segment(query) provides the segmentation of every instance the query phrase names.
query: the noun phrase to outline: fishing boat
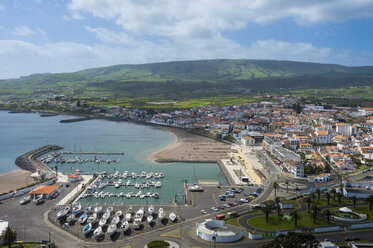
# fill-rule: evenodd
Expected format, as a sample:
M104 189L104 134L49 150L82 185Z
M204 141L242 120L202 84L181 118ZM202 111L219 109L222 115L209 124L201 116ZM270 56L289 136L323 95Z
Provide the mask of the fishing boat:
M100 206L96 206L94 209L94 214L95 212L98 216L101 212L102 210L102 207Z
M173 212L172 211L169 215L170 220L173 222L177 219L175 218L177 218L175 213Z
M84 221L86 221L88 217L87 213L85 213L79 217L79 223L82 224L86 222Z
M100 226L98 227L94 230L93 235L96 239L98 237L102 234L102 227Z
M122 212L123 211L119 210L115 213L115 216L118 216L120 218L122 216Z
M152 215L148 215L147 217L147 221L149 224L153 222L153 216Z
M116 225L120 222L120 218L117 216L116 216L112 219L111 224L112 225Z
M35 196L35 198L33 200L33 201L35 204L39 204L42 200L43 199L43 195L39 195Z
M106 224L107 220L107 218L101 218L99 222L99 226L102 226Z
M88 218L87 223L92 223L96 220L97 216L97 215L95 212L93 215Z
M22 205L26 204L31 201L31 195L27 194L29 195L24 196L20 201L21 206Z
M73 213L76 214L81 210L81 204L78 204L74 206L72 210Z
M121 229L123 233L127 231L129 226L129 222L127 221L126 221L122 223L121 228Z
M84 226L83 230L83 234L87 234L91 231L92 227L92 225L93 224L89 223L88 224Z
M113 224L109 226L107 232L110 236L114 234L116 231L117 227L118 226Z
M154 205L153 207L152 205L148 207L148 209L149 215L153 215L153 214L155 210Z
M165 213L163 208L160 208L158 213L158 217L161 221L162 220L165 218Z

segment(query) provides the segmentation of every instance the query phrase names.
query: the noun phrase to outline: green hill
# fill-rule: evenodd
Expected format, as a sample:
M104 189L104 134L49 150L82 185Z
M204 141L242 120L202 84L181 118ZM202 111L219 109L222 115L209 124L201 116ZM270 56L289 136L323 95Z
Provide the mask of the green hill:
M37 74L10 80L0 80L0 94L8 94L12 93L24 96L47 94L62 94L80 97L171 97L222 96L252 90L289 88L294 89L323 88L335 88L353 86L373 85L373 66L357 67L352 67L330 64L323 64L287 61L261 60L210 60L188 61L158 63L134 65L121 65L83 70L73 73Z

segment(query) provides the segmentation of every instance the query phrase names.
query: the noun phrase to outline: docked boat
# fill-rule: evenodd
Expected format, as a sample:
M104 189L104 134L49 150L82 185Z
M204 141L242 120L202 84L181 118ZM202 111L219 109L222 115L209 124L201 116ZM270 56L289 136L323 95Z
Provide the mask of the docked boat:
M94 230L93 235L95 238L99 237L102 233L102 228L103 227L99 226Z
M140 183L136 182L135 184L135 188L140 188L141 184L140 186Z
M83 230L83 234L87 234L91 231L92 227L92 225L93 224L89 223L88 224L84 226Z
M149 224L153 222L153 216L152 215L148 215L147 217L147 221Z
M132 195L132 192L127 193L125 196L127 199L130 199Z
M68 216L66 220L68 224L69 223L72 222L75 218L75 214L72 214Z
M100 206L96 206L94 209L94 214L95 212L98 216L101 212L102 210L102 207Z
M136 213L136 218L140 219L142 222L143 217L145 212L144 213L144 209L142 206Z
M78 204L74 206L72 210L73 213L76 214L81 210L81 204Z
M140 227L142 219L138 218L135 218L134 222L133 223L133 227L136 229Z
M26 204L31 201L31 195L27 194L29 195L24 196L20 201L21 206L22 205Z
M86 221L88 217L87 213L85 213L79 217L79 223L82 224L86 222L84 221Z
M129 180L128 180L125 185L125 187L128 187L130 185L131 181Z
M62 218L66 216L70 210L70 207L68 206L66 206L57 213L57 217L58 219Z
M204 191L204 187L203 189L200 185L196 184L193 184L195 185L190 185L188 186L188 190L191 192L202 192Z
M110 218L111 212L110 211L106 211L103 215L103 216L101 217L106 219Z
M112 219L111 224L112 225L116 225L120 222L120 218L117 216L116 216Z
M115 213L115 217L116 216L120 218L122 215L123 214L121 210L119 210Z
M128 221L130 221L132 217L132 214L131 213L127 213L125 216L125 220Z
M162 178L164 178L164 173L160 172L162 173L159 173L159 177Z
M107 218L101 218L99 222L99 226L102 226L106 224L107 220Z
M153 195L154 198L157 199L159 198L159 193L157 192L156 191Z
M120 185L117 181L114 185L115 188L119 188L120 186Z
M158 213L158 217L161 221L162 220L165 218L165 213L163 208L160 208Z
M117 225L112 224L112 225L109 226L107 230L107 232L110 236L114 234L115 233L117 229Z
M35 204L39 204L42 200L43 199L43 195L39 195L35 196L35 198L33 200L33 201Z
M176 219L177 218L175 213L173 212L172 211L169 215L169 218L173 223Z
M129 227L129 223L130 222L126 221L122 223L121 228L121 229L123 233L127 231Z
M97 216L97 215L95 212L93 215L88 218L87 223L92 223L96 220Z
M92 211L92 207L90 206L89 206L85 208L84 212L86 213L90 213Z
M152 205L148 207L148 209L149 215L153 215L153 214L155 210L154 205L153 207Z
M114 207L111 206L107 207L106 211L110 212L110 214L113 210L113 208Z
M157 188L160 188L162 185L161 181L157 181L155 184L156 189Z

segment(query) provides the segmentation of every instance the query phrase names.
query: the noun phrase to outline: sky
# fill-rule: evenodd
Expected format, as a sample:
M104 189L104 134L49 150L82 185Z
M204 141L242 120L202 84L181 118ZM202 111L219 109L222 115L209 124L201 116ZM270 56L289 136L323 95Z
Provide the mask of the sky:
M18 0L0 0L0 79L12 78L37 73L73 72L84 69L121 64L134 64L188 60L213 59L262 59L289 60L322 63L331 63L352 66L373 65L373 0L179 0Z

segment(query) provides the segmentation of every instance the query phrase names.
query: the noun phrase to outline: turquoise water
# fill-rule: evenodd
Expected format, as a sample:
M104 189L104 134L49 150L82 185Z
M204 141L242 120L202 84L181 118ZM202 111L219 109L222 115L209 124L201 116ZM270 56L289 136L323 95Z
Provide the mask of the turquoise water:
M125 122L117 122L101 120L93 120L69 123L59 123L59 120L70 118L65 116L41 117L37 114L10 114L5 111L0 111L0 173L4 173L19 169L14 163L15 159L23 153L43 145L52 144L64 147L64 151L81 152L125 152L124 156L113 156L103 155L98 157L102 160L111 159L120 159L120 163L100 164L90 163L78 164L69 163L59 164L58 171L63 172L69 172L76 169L89 173L96 171L107 171L112 173L117 170L122 173L126 170L130 172L163 172L166 177L162 181L162 188L146 190L141 191L159 192L160 196L158 200L148 199L152 204L169 204L176 193L183 193L183 180L193 181L195 177L199 180L210 180L219 181L223 186L227 183L218 165L214 163L182 163L160 164L147 160L150 154L161 149L166 146L175 142L175 138L172 134L157 128ZM123 186L120 190L113 187L106 187L101 191L116 192L139 191L133 187L125 190ZM110 202L135 204L139 201L116 198L103 199ZM102 203L102 199L86 198L86 201ZM95 155L84 155L79 157L92 159ZM145 180L137 179L140 183ZM50 166L55 165L51 162ZM68 155L71 157L76 155Z

